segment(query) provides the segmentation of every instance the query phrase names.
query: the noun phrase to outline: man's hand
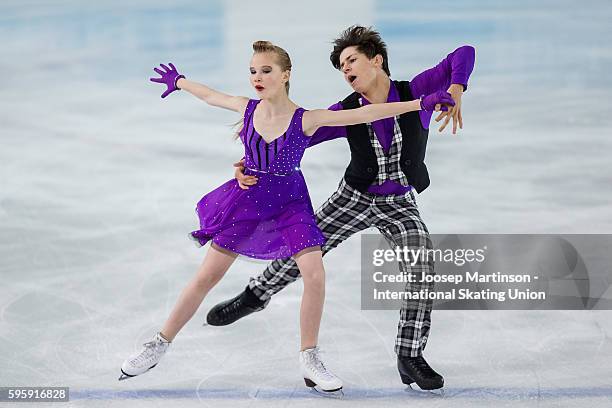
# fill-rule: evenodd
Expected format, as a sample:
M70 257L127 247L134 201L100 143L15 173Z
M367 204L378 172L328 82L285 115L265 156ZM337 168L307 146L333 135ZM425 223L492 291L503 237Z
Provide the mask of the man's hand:
M448 111L449 107L453 107L455 103L450 94L442 91L438 91L423 97L420 100L420 106L422 110L429 111Z
M257 177L253 176L245 175L244 172L244 158L238 162L234 163L233 166L236 167L234 174L240 188L243 189L249 189L248 185L249 186L257 184Z
M449 122L452 117L453 123L453 128L452 133L456 134L458 124L461 130L463 126L461 111L461 99L463 92L463 85L459 84L452 84L446 92L450 93L455 103L454 107L450 108L445 112L441 112L435 120L437 123L444 118L445 119L442 125L439 129L439 133L443 131Z

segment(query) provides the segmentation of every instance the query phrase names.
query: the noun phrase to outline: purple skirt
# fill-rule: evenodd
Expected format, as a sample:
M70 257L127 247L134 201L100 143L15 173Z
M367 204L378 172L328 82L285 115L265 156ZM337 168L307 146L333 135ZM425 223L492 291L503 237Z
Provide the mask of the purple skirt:
M303 175L299 171L286 176L282 176L265 173L257 173L258 183L247 190L241 189L234 178L207 194L198 202L196 210L200 223L200 229L191 232L190 236L200 246L205 245L210 240L219 246L239 254L258 259L270 260L290 257L304 249L315 246L322 246L326 240L317 225Z

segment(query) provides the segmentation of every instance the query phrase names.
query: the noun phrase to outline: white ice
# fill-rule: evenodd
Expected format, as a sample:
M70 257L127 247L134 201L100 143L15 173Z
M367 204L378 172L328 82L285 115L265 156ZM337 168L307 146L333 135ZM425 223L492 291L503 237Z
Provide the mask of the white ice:
M297 369L299 281L276 296L266 310L225 328L202 327L208 308L240 291L266 264L240 260L209 296L156 369L130 381L117 382L121 361L157 331L204 254L185 238L196 225L195 204L202 195L233 176L232 162L241 156L241 147L231 140L231 126L237 116L209 107L184 92L160 100L161 87L148 81L156 64L172 61L189 77L229 92L254 97L248 84L248 61L253 40L268 39L288 48L294 61L290 96L307 108L325 108L351 91L329 62L330 41L349 24L375 25L388 43L393 78L406 79L435 64L459 45L472 44L477 50L476 67L462 102L465 127L456 136L431 130L427 161L433 185L417 199L422 215L432 233L608 233L612 231L611 107L612 9L608 1L479 2L329 1L292 2L274 1L145 2L9 1L0 4L0 275L0 386L70 386L72 406L196 406L200 407L405 406L415 407L514 406L529 407L612 406L612 314L608 311L434 311L431 336L424 356L446 379L445 398L405 391L397 374L393 349L398 312L360 310L359 236L353 237L324 258L328 275L326 308L319 341L331 366L345 381L345 401L324 399L306 391ZM336 140L308 150L302 165L316 208L334 191L350 158L346 141Z

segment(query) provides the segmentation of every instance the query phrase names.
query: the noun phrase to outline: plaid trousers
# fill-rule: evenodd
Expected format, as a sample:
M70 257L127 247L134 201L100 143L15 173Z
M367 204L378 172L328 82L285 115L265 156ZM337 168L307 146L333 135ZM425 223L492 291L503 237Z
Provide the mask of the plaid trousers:
M371 227L376 227L384 237L391 247L432 248L429 233L419 214L413 191L399 196L382 196L359 192L350 186L342 179L337 190L315 213L318 225L326 239L326 243L322 248L323 256L353 234ZM395 346L396 353L400 356L419 356L426 347L431 321L432 300L411 300L405 299L402 304ZM267 305L272 296L300 277L300 272L293 257L272 261L263 272L250 280L249 287L254 294ZM412 273L417 276L421 274L434 274L433 260L418 261L413 267L408 262L399 261L399 268L402 273ZM433 284L416 282L406 284L406 291L433 290Z

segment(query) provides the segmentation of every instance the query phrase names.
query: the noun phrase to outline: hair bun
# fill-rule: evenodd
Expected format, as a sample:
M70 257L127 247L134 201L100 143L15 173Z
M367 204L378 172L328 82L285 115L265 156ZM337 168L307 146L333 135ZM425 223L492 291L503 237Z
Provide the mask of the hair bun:
M253 50L256 52L265 52L274 51L275 47L273 43L269 41L265 41L261 40L259 41L255 41L253 44Z

